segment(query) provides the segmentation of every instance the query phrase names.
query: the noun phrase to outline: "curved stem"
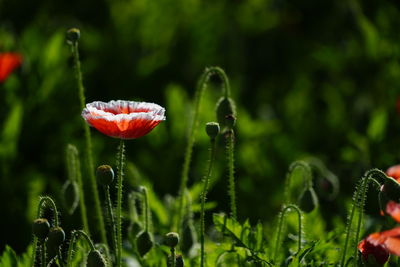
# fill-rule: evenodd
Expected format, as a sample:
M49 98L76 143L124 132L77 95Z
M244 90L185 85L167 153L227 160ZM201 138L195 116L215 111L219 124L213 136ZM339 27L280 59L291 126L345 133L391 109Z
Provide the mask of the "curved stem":
M234 171L234 132L235 131L231 130L226 133L226 149L228 165L229 179L229 187L228 192L230 197L231 217L234 219L238 218L237 217L236 196L235 184Z
M295 205L291 204L284 206L280 214L278 228L277 235L277 239L275 245L274 258L274 263L276 264L279 246L280 246L282 231L284 220L284 218L286 214L286 212L292 209L293 210L298 214L298 249L296 253L296 254L300 252L301 248L302 234L301 228L302 230L302 213L300 209Z
M122 228L121 230L122 224L122 194L123 180L124 170L125 152L125 148L123 139L121 139L120 142L118 156L118 168L117 191L117 197L116 224L117 222L116 231L117 248L116 259L116 267L120 267L122 263Z
M95 216L97 220L97 224L101 237L102 243L107 243L107 239L105 229L103 217L101 209L100 201L98 193L98 189L97 184L94 173L94 168L92 152L92 145L90 131L88 124L87 125L83 119L82 121L83 125L85 134L86 148L86 153L87 169L89 176L91 188L93 195ZM79 93L80 105L82 111L85 107L85 99L83 82L78 48L78 41L71 44L72 53L74 58L75 72Z
M303 168L306 173L305 176L305 185L308 189L312 184L312 172L310 167L309 164L303 161L294 161L289 167L289 168L288 172L286 176L285 191L285 203L290 203L290 190L292 173L298 168Z
M210 153L209 164L207 172L203 179L203 191L201 195L201 203L200 224L200 238L201 248L200 267L204 267L205 262L204 241L205 223L204 219L205 215L205 204L209 181L215 156L215 139L211 139Z
M55 203L52 198L48 196L43 196L45 197L41 197L38 205L37 218L40 218L41 216L42 207L45 203L49 205L50 205L53 210L54 216L54 226L57 227L59 226L58 213L58 211Z
M116 242L117 244L116 238L116 234L115 223L112 205L110 196L109 185L105 186L105 196L107 211L110 225L112 233L111 232L112 240L112 247L115 254L116 248Z
M217 67L211 67L205 69L198 82L195 95L194 108L193 119L192 123L190 127L189 135L187 145L185 150L185 154L183 166L179 191L178 211L175 225L176 229L181 227L184 213L184 194L187 184L189 171L193 148L195 141L195 137L197 129L199 116L200 106L203 95L205 90L212 75L217 74L221 79L223 83L223 94L226 98L230 96L230 88L229 81L226 74L221 68Z
M76 242L78 237L83 237L86 241L88 244L90 248L90 250L95 250L95 247L89 236L85 232L81 230L76 230L78 231L73 231L71 235L71 238L68 250L67 259L67 266L70 267L70 266L72 267L72 256L75 245Z

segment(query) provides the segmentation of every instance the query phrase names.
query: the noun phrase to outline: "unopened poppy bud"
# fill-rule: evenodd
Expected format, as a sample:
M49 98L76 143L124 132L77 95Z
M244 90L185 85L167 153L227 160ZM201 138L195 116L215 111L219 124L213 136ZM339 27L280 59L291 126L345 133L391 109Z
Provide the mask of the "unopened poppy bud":
M229 121L229 118L227 121L227 116L231 116L236 119L236 107L233 100L231 98L223 97L218 101L218 102L216 106L216 111L217 119L223 131L228 130L233 128L234 122L233 120L233 123Z
M218 135L220 131L220 127L218 123L216 122L210 122L206 123L206 132L208 136L209 136L211 140L214 140Z
M34 220L32 227L33 234L41 240L44 240L47 236L49 232L50 226L50 225L47 219L43 218L39 218L39 219Z
M80 30L76 28L72 28L68 30L66 34L66 39L69 44L73 44L79 40L80 36Z
M308 213L312 211L319 206L319 203L318 198L313 188L309 188L302 192L301 196L300 194L299 202L299 206L301 210Z
M386 178L388 179L385 179L384 185L382 186L381 191L390 199L394 201L399 201L400 197L400 185L397 181L390 177Z
M149 232L145 231L139 233L136 238L136 244L139 255L142 257L147 253L150 251L153 246L153 241Z
M179 241L179 236L178 234L174 232L169 232L171 233L167 233L165 237L165 241L166 245L172 248L176 247L178 245Z
M107 266L106 261L100 251L96 250L91 250L88 255L87 258L87 267L103 267Z
M175 260L175 267L184 267L184 261L182 255L176 255ZM167 267L171 267L172 265L172 255L170 255L168 256Z
M227 115L225 118L225 123L228 130L234 129L233 128L235 125L236 121L236 117L235 117L232 115Z
M141 225L139 222L136 221L134 222L130 225L129 231L130 235L134 237L135 236L142 230L142 226Z
M114 178L114 172L111 166L107 165L102 165L97 168L96 173L97 180L101 185L105 186L109 185L113 182Z
M67 210L69 214L73 213L77 207L79 203L79 189L78 185L75 181L71 181L69 180L63 185L62 190L63 204L64 206Z
M48 246L52 248L57 248L64 242L65 238L65 233L61 227L54 227L50 229L48 236Z

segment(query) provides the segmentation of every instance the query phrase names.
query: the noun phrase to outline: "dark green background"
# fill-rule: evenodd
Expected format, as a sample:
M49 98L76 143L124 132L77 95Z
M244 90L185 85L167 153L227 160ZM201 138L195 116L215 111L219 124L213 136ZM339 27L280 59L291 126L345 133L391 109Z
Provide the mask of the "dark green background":
M233 97L238 105L236 165L239 218L271 222L282 202L284 177L290 162L309 156L319 157L341 180L340 195L333 201L324 200L324 191L320 188L321 210L328 224L337 216L346 217L344 204L351 196L355 182L368 168L375 167L384 169L398 162L400 118L395 105L400 92L399 4L396 0L374 1L290 0L208 1L192 0L60 1L40 0L36 1L2 0L0 4L0 51L15 51L23 54L24 65L0 86L0 156L1 166L0 189L1 212L0 247L8 243L18 251L23 251L31 239L30 224L35 215L38 196L45 193L54 196L59 203L59 191L66 178L64 150L67 144L72 143L83 149L83 136L78 95L69 48L64 39L65 31L71 27L81 28L80 48L87 101L119 99L140 100L158 103L167 108L167 120L146 137L127 142L127 156L153 184L159 196L177 193L196 81L206 66L218 65L225 69L231 80ZM214 211L228 210L224 166L223 143L220 139L215 176L216 184L211 190L209 200L219 202ZM114 165L117 141L92 130L96 164L107 163ZM192 165L190 184L201 179L206 164L207 140L201 125ZM206 94L201 113L201 124L215 119L213 111L219 93L216 81ZM72 218L64 212L61 217L67 229L80 227L78 213Z

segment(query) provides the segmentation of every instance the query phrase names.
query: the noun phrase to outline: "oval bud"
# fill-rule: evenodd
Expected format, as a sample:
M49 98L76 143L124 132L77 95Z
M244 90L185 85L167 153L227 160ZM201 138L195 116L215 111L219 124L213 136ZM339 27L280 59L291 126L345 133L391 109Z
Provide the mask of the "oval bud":
M131 237L133 237L137 236L138 233L143 229L140 223L136 221L132 223L129 228L129 233Z
M178 234L174 232L169 232L171 233L167 233L165 237L165 241L166 245L172 248L176 247L178 245L179 241L179 236Z
M397 202L400 198L400 185L397 181L390 177L387 177L389 178L385 179L384 185L383 185L381 190L389 199Z
M100 251L96 250L91 250L88 255L87 258L87 267L103 267L107 266L106 261Z
M299 201L298 201L300 209L308 213L312 211L319 206L319 203L318 198L313 188L309 188L302 192L302 193L299 198Z
M97 180L101 185L105 186L109 185L113 182L114 178L114 172L111 166L107 165L102 165L97 168L96 173Z
M184 267L184 261L182 255L176 255L175 260L175 267ZM169 255L168 258L167 263L167 267L171 267L172 265L172 255Z
M62 193L63 205L70 215L75 211L79 203L79 189L78 184L74 181L67 180L64 184L61 191Z
M40 218L33 221L32 228L33 234L40 240L44 240L47 236L49 232L50 228L50 225L47 219L43 218Z
M223 131L230 130L232 129L235 123L236 119L236 107L234 101L230 98L222 97L217 103L216 110L216 114L218 122Z
M208 136L209 136L211 140L214 140L218 135L220 131L220 127L218 123L216 122L210 122L206 123L206 132Z
M66 36L67 43L72 44L73 44L79 40L80 38L80 30L76 28L72 28L67 31Z
M58 248L65 240L65 233L61 227L54 227L50 229L48 236L48 241L47 243L50 248Z
M145 231L143 231L137 235L136 240L136 244L137 250L140 256L142 257L147 253L150 251L153 246L153 241L151 236L149 232Z

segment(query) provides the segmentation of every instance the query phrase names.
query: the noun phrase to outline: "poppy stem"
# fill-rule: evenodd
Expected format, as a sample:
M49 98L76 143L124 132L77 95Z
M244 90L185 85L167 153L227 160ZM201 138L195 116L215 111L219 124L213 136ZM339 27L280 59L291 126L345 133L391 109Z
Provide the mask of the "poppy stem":
M200 263L200 267L204 267L205 263L204 243L205 221L204 219L205 215L205 205L207 192L213 164L215 157L215 147L216 141L215 143L215 138L211 138L210 141L210 149L209 162L207 172L203 179L203 191L201 195L201 203L200 224L200 234L201 252Z
M289 169L286 175L285 190L284 194L285 196L285 203L290 203L291 201L291 180L293 172L298 168L302 168L305 172L304 177L305 177L304 181L304 185L307 190L312 184L312 174L311 169L308 163L304 161L294 161L289 167Z
M82 237L85 239L90 248L90 250L95 250L94 244L90 238L87 233L81 230L76 230L78 231L73 230L71 234L71 238L70 243L68 248L67 261L67 267L72 267L72 262L74 249L77 239L77 238Z
M118 156L118 167L117 192L117 196L116 219L116 239L117 243L116 254L116 267L120 267L122 263L122 228L121 230L122 224L122 199L123 177L124 173L125 155L125 147L123 139L120 139L120 142Z
M97 224L101 237L101 241L107 245L107 240L104 222L103 216L102 214L97 184L94 173L94 168L92 152L92 145L90 131L89 126L82 120L83 125L85 134L86 148L86 153L87 168L92 194L93 194L95 219L97 219ZM73 57L74 61L75 70L75 74L77 81L81 110L85 109L85 98L81 67L79 56L78 41L70 42Z
M176 252L174 247L172 247L171 250L171 257L172 261L171 263L171 267L175 267L176 265Z
M148 232L149 228L149 207L148 194L147 189L146 187L142 187L142 191L144 199L144 208L143 206L144 212L144 231L147 232Z
M37 242L38 244L38 238L35 236L34 235L33 244L32 253L31 262L30 266L33 267L35 266L35 262L37 251L37 246L38 248Z
M187 145L185 150L185 154L183 166L181 176L181 181L179 191L178 210L175 224L173 228L181 228L184 216L185 207L184 203L186 186L187 186L188 177L193 148L195 141L196 132L198 127L199 114L201 101L203 97L205 90L212 75L218 75L223 82L223 95L227 97L230 96L230 88L228 79L225 73L221 68L217 67L210 67L205 69L200 78L197 84L195 95L194 106L193 120L190 128L188 140Z
M46 267L47 266L46 261L46 245L45 240L44 238L41 242L41 265L42 267Z
M79 158L79 154L77 149L74 145L70 144L67 147L67 162L68 172L71 177L70 177L71 180L76 180L77 183L79 188L79 203L82 222L84 231L88 233L89 233L89 229L85 202L84 193L80 163ZM74 175L76 177L72 178Z
M116 242L117 244L116 237L116 233L114 216L113 211L112 204L110 196L109 186L107 184L104 189L105 189L105 197L107 212L108 214L109 224L111 228L112 234L111 232L112 240L112 248L114 251L115 254L116 250Z
M292 204L287 204L289 205L284 205L280 214L279 219L278 225L277 236L275 244L275 248L273 260L275 264L276 264L278 254L279 246L280 248L281 237L283 230L284 219L287 212L291 210L293 210L297 213L298 217L298 249L295 255L300 252L301 248L302 236L302 213L301 211L296 205Z
M37 218L40 218L41 216L42 209L45 204L48 204L53 209L54 217L54 227L58 227L59 225L58 215L58 211L55 203L52 198L48 196L43 196L45 197L41 197L38 205Z
M226 149L228 166L229 176L229 185L228 192L230 197L231 215L232 218L235 219L237 218L236 196L235 184L234 173L234 132L232 129L225 133L226 145Z

